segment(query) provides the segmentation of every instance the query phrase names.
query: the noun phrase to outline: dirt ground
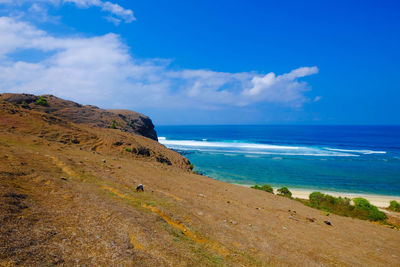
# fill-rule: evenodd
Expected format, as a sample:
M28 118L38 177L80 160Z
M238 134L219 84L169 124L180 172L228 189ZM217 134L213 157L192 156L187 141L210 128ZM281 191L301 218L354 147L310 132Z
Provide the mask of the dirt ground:
M296 201L256 190L217 181L207 177L193 174L188 167L187 160L152 140L117 130L95 128L52 119L47 114L3 104L0 111L0 266L50 266L54 265L77 266L319 266L400 266L400 231L366 221L332 215L307 207ZM151 151L148 156L126 151L125 148L145 147ZM136 192L135 188L142 182L145 192Z

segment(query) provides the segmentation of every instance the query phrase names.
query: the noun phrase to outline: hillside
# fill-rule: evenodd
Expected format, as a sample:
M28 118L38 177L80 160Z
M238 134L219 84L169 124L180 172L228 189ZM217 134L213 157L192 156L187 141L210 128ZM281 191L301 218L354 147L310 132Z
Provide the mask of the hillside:
M39 97L31 94L17 94L5 93L0 95L0 101L3 101L14 104L18 104L27 109L32 109L41 112L48 113L71 122L104 128L110 128L110 127L124 131L141 135L157 141L157 136L152 121L147 116L133 111L125 110L107 110L101 109L95 106L89 105L84 106L74 102L61 99L51 95L46 95L40 96L46 101L47 105L38 105L34 103L39 100Z
M49 265L114 266L262 266L270 265L311 266L331 265L350 266L398 266L400 259L400 232L385 226L355 219L325 214L293 200L252 189L225 183L192 173L187 159L155 141L156 135L150 119L136 112L116 110L108 111L91 106L84 106L52 96L44 96L48 105L37 105L38 96L26 95L0 94L0 266L45 266ZM145 192L136 192L135 188L142 182ZM333 225L326 225L326 219Z

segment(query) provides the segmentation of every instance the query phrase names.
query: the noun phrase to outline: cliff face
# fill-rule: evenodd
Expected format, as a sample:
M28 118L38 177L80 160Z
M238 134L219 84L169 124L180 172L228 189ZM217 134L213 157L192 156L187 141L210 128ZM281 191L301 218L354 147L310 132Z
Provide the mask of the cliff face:
M61 118L74 123L86 124L103 128L112 128L140 135L157 141L157 135L152 122L150 118L142 114L133 111L125 110L106 110L90 105L81 105L74 102L61 99L51 95L36 96L31 94L17 94L5 93L0 95L0 100L15 104L23 105L25 108L47 113ZM46 101L41 104L36 104L36 102L41 97Z
M107 110L107 111L119 116L122 120L126 123L123 129L126 131L136 133L141 135L152 139L157 141L157 134L155 130L154 131L154 126L151 119L148 117L142 114L133 111L127 110Z

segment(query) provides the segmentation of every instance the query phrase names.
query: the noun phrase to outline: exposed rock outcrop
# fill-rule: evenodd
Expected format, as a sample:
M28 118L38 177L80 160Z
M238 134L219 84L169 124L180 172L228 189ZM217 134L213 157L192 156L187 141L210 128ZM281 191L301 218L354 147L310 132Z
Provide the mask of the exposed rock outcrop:
M152 139L157 141L157 134L155 130L154 131L154 126L151 119L143 114L128 110L107 110L119 116L126 124L124 128L123 129L129 132L133 132Z

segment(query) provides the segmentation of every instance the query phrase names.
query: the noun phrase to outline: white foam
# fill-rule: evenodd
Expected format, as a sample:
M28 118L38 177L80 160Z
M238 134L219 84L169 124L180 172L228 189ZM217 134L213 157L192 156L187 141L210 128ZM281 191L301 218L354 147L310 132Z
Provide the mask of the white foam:
M260 156L252 155L245 155L245 157L250 158L260 158Z
M365 150L358 150L344 149L340 149L325 147L324 149L332 151L345 152L353 153L366 154L386 154L386 151L381 151Z
M158 137L159 142L161 140L166 140L166 137Z
M205 141L183 140L170 140L162 139L158 139L162 140L162 144L167 145L174 146L197 147L208 147L229 148L233 147L236 148L240 148L247 149L245 148L259 149L283 150L281 149L289 150L296 150L300 148L301 147L283 146L272 145L260 144L251 143L231 142L209 142Z
M349 157L351 156L356 157L360 154L350 153L346 151L334 151L334 150L317 147L287 146L263 144L236 142L215 142L188 140L173 140L159 139L159 142L170 148L184 150L193 150L217 153L231 153L248 154L271 155L308 156L332 156Z

